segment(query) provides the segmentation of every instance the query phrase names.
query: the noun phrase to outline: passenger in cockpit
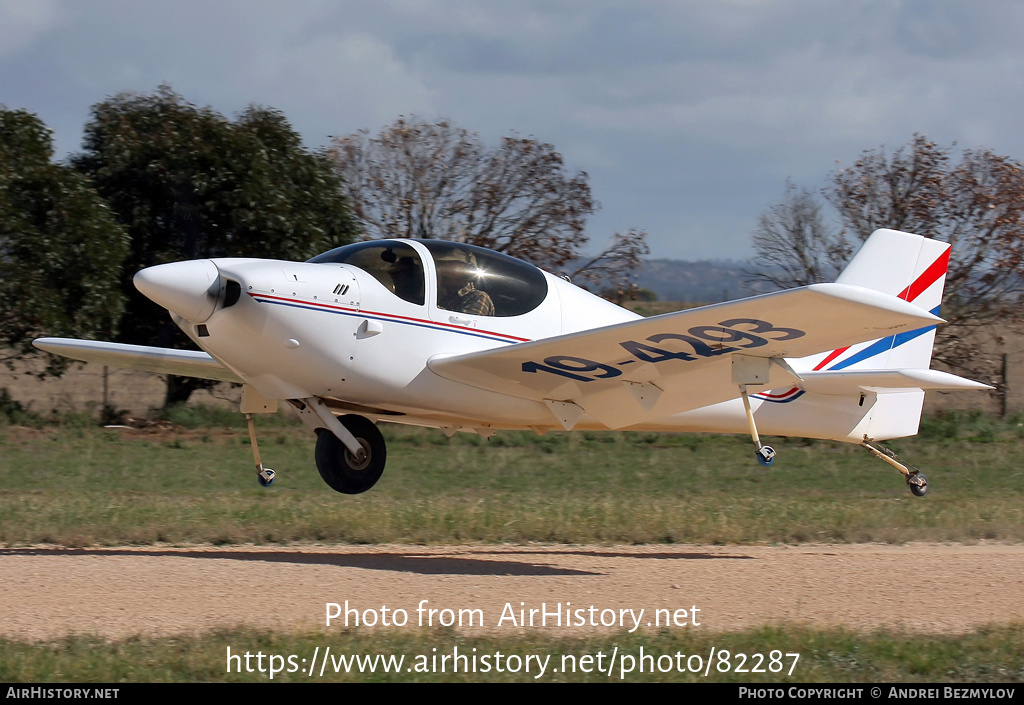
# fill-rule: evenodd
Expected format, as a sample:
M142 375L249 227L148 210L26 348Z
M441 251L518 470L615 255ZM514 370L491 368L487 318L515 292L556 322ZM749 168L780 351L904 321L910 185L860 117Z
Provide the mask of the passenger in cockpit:
M475 266L470 262L447 258L436 260L439 287L438 298L438 307L447 310L474 315L495 316L494 304L489 294L477 288L476 280L479 275Z

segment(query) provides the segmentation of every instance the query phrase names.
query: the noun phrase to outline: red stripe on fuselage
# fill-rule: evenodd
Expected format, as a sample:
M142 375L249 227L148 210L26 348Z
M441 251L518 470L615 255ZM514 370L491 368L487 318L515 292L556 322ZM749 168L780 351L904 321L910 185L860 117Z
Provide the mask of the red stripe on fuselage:
M308 301L259 293L247 292L251 297L256 299L263 298L317 308L321 308L360 315L373 316L394 320L440 327L480 335L488 335L516 342L529 342L530 339L517 337L511 335L453 324L388 313L360 309L323 303L318 301Z
M793 387L787 391L780 394L759 393L753 396L768 398L773 399L782 398L790 395L795 393L799 391L799 387Z

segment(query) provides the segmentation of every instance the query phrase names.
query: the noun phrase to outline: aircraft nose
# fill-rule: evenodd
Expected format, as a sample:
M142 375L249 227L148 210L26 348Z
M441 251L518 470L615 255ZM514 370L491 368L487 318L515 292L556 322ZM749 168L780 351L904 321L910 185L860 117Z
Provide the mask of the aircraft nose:
M220 289L220 278L218 269L212 260L204 259L159 265L140 270L133 279L136 288L148 298L172 312L194 323L201 323L209 319L216 307Z

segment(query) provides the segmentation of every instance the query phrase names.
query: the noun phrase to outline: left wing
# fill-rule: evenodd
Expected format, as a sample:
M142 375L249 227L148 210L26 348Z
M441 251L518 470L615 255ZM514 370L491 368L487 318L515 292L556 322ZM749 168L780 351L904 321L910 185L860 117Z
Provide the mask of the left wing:
M584 411L608 428L619 428L739 397L732 359L743 367L742 375L758 377L765 390L794 384L798 379L781 358L798 357L933 325L943 320L892 295L855 285L821 284L647 318L576 333L457 356L435 356L427 364L437 375L484 389L545 402L564 427L571 427Z
M205 352L172 349L63 338L41 338L33 341L33 345L42 350L80 361L93 362L118 368L131 369L161 374L169 374L238 383L244 383L243 379Z

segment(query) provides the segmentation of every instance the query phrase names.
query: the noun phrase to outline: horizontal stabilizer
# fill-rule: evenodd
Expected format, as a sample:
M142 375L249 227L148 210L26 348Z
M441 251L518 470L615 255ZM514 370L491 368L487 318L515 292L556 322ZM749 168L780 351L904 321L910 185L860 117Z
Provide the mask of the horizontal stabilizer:
M84 340L59 338L41 338L33 341L34 346L45 351L80 361L96 363L122 369L131 369L160 374L168 374L237 383L245 382L238 375L204 352L192 351Z
M829 395L840 395L858 392L883 392L914 389L929 391L946 391L989 390L992 386L941 371L930 369L883 369L881 370L848 370L838 371L804 372L800 374L801 382L799 386L808 392Z

